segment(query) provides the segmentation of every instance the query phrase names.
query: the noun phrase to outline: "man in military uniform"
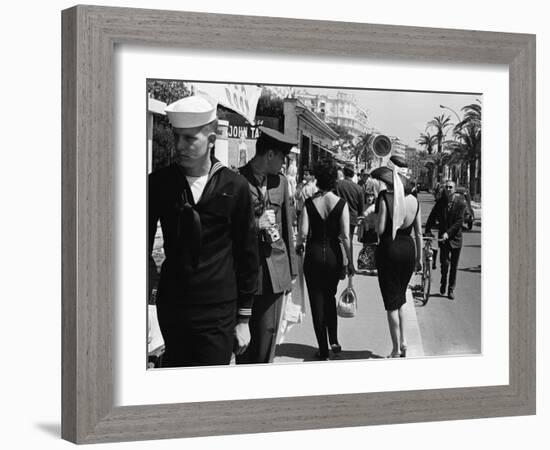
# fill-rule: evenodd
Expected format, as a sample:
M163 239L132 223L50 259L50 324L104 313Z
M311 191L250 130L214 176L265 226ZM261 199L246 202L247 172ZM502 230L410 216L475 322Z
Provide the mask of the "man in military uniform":
M285 176L280 173L284 160L296 142L278 131L264 127L260 127L261 134L256 143L256 154L251 161L240 169L240 173L248 180L250 193L254 207L256 230L258 239L260 266L258 289L254 298L250 322L251 340L248 349L241 357L237 357L237 363L268 363L273 361L277 333L284 294L292 289L292 280L297 274L297 268L292 229L292 213L288 190L288 184Z
M257 235L248 183L243 177L222 165L214 156L217 124L216 102L209 98L191 95L167 106L166 110L175 138L175 162L169 166L151 173L149 177L149 216L148 231L149 255L151 255L158 219L161 223L165 257L160 273L156 302L159 324L165 342L164 367L229 364L233 352L240 355L246 348L250 339L248 322L258 277L258 253ZM157 274L154 261L149 273L151 281ZM150 280L150 289L156 288Z

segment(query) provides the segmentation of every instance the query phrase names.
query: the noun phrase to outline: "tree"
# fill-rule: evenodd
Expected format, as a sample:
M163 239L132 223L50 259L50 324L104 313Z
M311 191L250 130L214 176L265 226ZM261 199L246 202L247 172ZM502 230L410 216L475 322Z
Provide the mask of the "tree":
M256 113L257 116L275 117L276 118L282 119L284 115L284 100L274 95L268 90L264 87L261 94L257 104Z
M435 130L434 138L437 145L437 153L441 153L443 146L443 142L449 127L453 125L450 121L450 117L443 114L440 116L436 116L432 120L428 122L426 129L433 127Z
M426 132L420 134L420 138L416 142L425 148L428 157L426 158L424 167L426 167L428 174L428 180L432 187L435 185L435 174L438 167L433 157L433 146L436 140L436 136Z
M451 150L453 160L459 162L463 162L467 164L469 169L469 189L472 196L477 195L480 182L480 178L476 178L476 171L481 154L481 104L476 103L464 106L461 110L464 111L464 118L454 127L455 140L448 143L447 147Z
M462 121L458 123L455 127L455 132L459 131L465 127L469 127L472 126L480 130L481 130L481 105L479 101L476 103L464 106L461 110L464 111L464 117Z
M433 151L433 145L435 142L435 136L433 136L426 132L427 133L422 133L420 134L420 138L416 140L417 143L424 147L429 155L431 155Z
M359 164L359 160L360 160L364 153L364 148L360 145L355 144L352 142L350 142L350 146L349 148L351 156L355 159L355 167L358 168Z
M153 121L152 152L152 169L153 171L171 164L174 150L174 138L167 117L155 114ZM147 80L147 91L150 96L155 99L166 103L167 105L192 94L192 90L188 84L182 81L160 80Z
M357 143L355 144L358 149L364 163L364 169L371 169L373 158L374 160L374 155L371 148L371 143L375 135L371 133L364 133L359 136Z
M182 81L160 80L147 80L147 91L150 96L155 99L166 103L167 105L192 94L192 90L188 84Z
M444 140L449 127L451 127L450 117L443 114L441 116L435 116L432 120L428 122L426 129L433 128L435 129L434 139L437 144L437 155L440 156L442 151L443 147ZM441 177L442 165L442 160L439 156L436 160L436 169L437 178L439 181Z

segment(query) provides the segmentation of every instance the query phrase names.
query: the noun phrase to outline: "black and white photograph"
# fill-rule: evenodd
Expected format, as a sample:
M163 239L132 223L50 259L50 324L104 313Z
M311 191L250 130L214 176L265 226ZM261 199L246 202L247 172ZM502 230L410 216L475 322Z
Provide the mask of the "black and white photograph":
M147 79L148 236L148 317L147 368L293 363L396 358L417 358L481 354L481 258L482 216L481 167L482 93L357 89L331 87L220 83L199 81Z
M63 450L74 444L117 449L331 450L344 446L407 450L544 448L550 416L550 393L544 372L550 365L547 284L549 237L543 230L549 221L548 128L550 97L550 29L543 2L529 0L513 6L468 0L452 5L432 0L381 2L308 2L107 0L93 4L30 1L7 3L2 24L3 62L3 236L7 236L3 270L5 364L2 397L6 420L0 441L9 449Z

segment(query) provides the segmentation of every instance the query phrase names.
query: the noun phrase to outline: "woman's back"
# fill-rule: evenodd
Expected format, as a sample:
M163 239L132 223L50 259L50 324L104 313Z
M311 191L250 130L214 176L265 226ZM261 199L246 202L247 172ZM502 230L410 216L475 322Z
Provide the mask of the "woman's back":
M398 228L399 234L404 234L408 235L410 234L419 210L419 203L416 197L410 194L405 197L405 214L403 223ZM382 191L377 200L376 211L380 212L380 202L385 201L386 205L386 220L383 235L391 234L393 219L392 215L393 211L394 196L392 191Z
M393 193L383 191L379 196L377 205L380 214L379 221L379 234L380 240L376 254L376 262L378 273L378 279L386 311L393 311L399 309L406 301L406 290L415 265L415 243L410 235L419 210L418 200L412 195L405 196L404 219L393 238L392 230L393 226L393 207L394 200Z
M339 238L341 231L341 217L345 202L344 200L331 193L322 195L318 195L305 201L305 205L307 212L309 223L309 227L304 264L304 268L305 272L314 273L329 273L337 275L342 267L342 256Z
M327 192L323 194L319 193L312 197L312 201L319 215L322 219L326 219L326 218L331 212L341 199L341 198L331 192Z
M317 195L306 201L306 205L308 214L310 228L309 241L314 240L332 240L337 239L340 233L340 219L345 202L341 198L330 192Z

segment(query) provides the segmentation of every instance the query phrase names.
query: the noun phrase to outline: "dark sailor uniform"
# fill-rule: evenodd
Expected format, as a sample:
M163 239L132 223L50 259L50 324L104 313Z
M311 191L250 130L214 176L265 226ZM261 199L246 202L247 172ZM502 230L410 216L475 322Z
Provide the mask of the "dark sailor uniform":
M229 364L234 344L234 330L238 315L250 316L253 297L256 292L259 266L257 236L248 183L245 179L214 159L201 199L195 204L187 179L179 166L175 164L151 173L149 179L148 243L150 256L159 219L163 236L165 258L158 279L156 300L159 323L166 349L163 359L163 367ZM150 257L149 284L150 291L155 288L157 276L156 266Z

